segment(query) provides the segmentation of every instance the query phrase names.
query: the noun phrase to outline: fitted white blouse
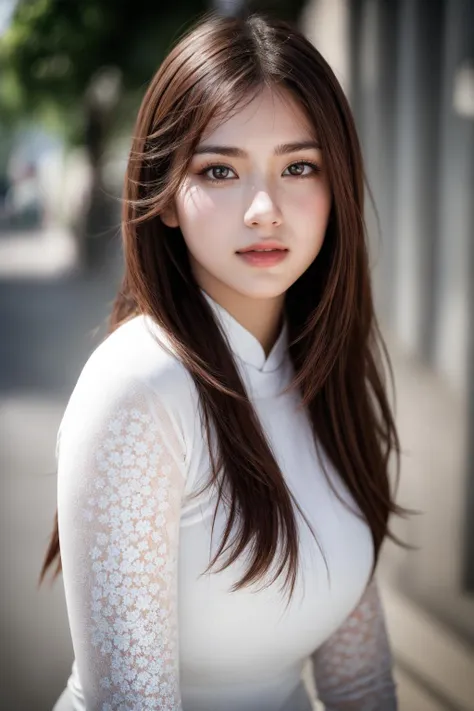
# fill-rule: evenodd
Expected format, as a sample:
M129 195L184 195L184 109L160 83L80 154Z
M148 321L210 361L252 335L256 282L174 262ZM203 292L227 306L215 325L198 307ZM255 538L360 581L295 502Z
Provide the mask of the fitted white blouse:
M194 381L175 355L167 349L165 336L149 317L138 316L118 328L92 354L79 377L64 414L58 435L58 512L64 588L75 659L67 687L56 707L73 711L310 711L311 704L301 680L302 666L311 655L318 696L329 711L392 711L397 708L390 650L375 578L368 586L374 550L369 527L337 499L326 480L317 457L310 425L296 392L282 394L294 371L288 355L286 324L267 358L259 342L218 304L205 294L223 331L286 483L311 523L330 570L328 577L322 553L298 511L300 570L290 606L281 590L282 578L263 590L260 584L230 592L247 568L247 558L239 559L221 573L203 573L217 549L225 527L226 513L220 504L212 537L211 528L217 493L211 488L192 501L190 497L209 478L210 462ZM341 479L327 462L333 486L354 511L357 507Z

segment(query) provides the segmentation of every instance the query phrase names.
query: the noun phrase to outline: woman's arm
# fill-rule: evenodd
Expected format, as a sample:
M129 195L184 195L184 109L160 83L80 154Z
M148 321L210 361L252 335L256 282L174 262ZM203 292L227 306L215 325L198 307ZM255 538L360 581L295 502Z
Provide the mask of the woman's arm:
M58 452L58 503L60 542L67 607L76 662L88 711L116 711L135 708L168 711L181 710L179 682L177 606L177 555L181 499L185 479L182 450L170 419L157 398L151 396L144 386L111 376L101 380L85 376L73 394L62 422Z
M313 653L312 657L315 680L318 696L325 706L326 711L397 711L396 687L392 675L392 657L385 623L384 614L375 578L373 578L353 612L329 639Z

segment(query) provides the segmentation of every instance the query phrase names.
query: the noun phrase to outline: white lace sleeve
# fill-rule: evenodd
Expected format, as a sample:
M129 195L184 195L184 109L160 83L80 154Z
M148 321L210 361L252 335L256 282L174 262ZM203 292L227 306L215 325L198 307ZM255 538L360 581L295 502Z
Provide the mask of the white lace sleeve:
M87 711L176 711L180 709L177 609L177 556L181 500L185 478L183 467L183 446L164 407L143 386L107 376L104 383L86 379L73 393L62 422L58 450L58 511L64 587L73 646Z
M312 654L315 683L318 695L327 711L397 711L396 687L392 675L392 656L386 628L384 614L375 578L373 578L357 606L345 621L327 641Z

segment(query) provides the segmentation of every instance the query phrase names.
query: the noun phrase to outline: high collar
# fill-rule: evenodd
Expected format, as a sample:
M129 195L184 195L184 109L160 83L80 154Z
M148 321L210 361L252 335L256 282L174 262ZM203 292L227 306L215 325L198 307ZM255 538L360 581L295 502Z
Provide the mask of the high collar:
M288 327L285 319L279 335L276 341L267 357L261 344L256 337L240 324L225 308L220 305L202 289L200 290L211 307L226 336L233 355L252 370L264 373L272 373L278 370L283 364L287 356L288 348Z

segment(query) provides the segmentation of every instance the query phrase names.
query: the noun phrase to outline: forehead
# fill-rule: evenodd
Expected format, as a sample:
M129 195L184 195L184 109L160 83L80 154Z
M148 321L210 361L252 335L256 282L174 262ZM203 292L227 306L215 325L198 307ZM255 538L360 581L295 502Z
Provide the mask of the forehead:
M290 92L286 89L266 87L254 95L246 97L228 116L220 117L210 122L199 143L210 142L225 145L243 146L245 144L279 143L305 139L316 138L316 132L303 109Z

